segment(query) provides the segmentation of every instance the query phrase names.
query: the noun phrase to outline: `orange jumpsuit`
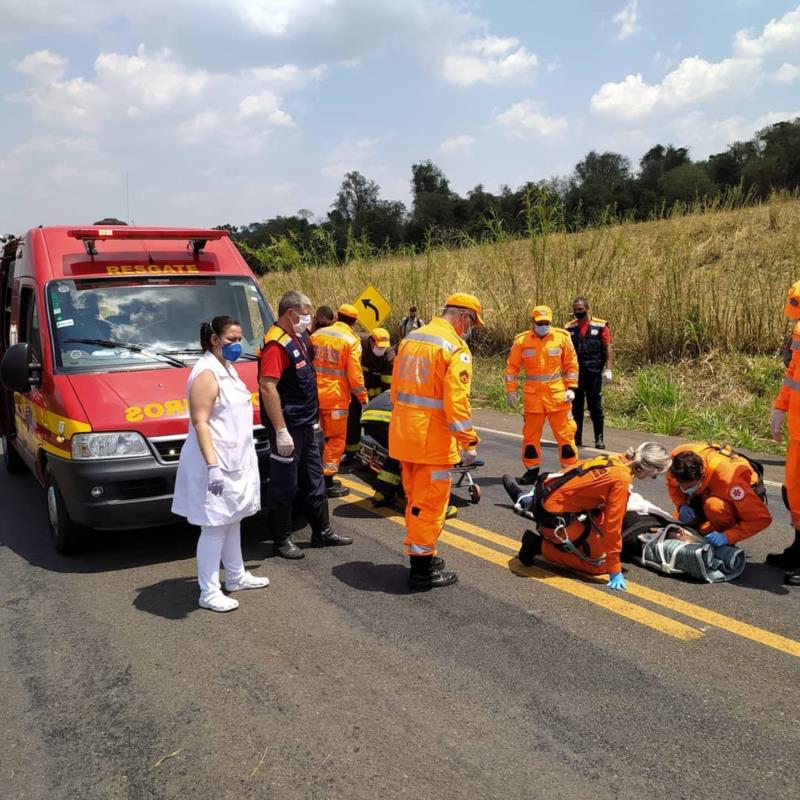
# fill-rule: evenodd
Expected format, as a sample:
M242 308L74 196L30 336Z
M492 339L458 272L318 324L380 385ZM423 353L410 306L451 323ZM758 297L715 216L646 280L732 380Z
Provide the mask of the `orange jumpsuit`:
M708 443L687 443L674 449L671 454L673 458L683 452L693 452L700 456L704 465L704 476L696 492L691 496L684 493L673 476L667 472L666 482L669 494L677 509L682 505L690 505L697 515L696 528L704 535L713 531L724 532L730 544L735 544L765 529L771 524L772 518L767 506L755 492L754 488L760 480L746 459L733 453L722 451Z
M773 405L775 409L787 412L788 446L786 455L784 484L787 502L790 511L792 524L795 529L800 529L800 322L797 322L793 329L791 341L791 360L787 368L781 389Z
M519 371L524 370L524 384L523 397L524 419L522 461L527 470L541 464L541 436L545 420L549 422L559 448L559 456L562 467L574 465L578 459L574 438L577 427L571 413L572 403L565 398L566 390L578 388L578 360L569 332L559 328L552 328L546 336L540 337L530 330L516 336L507 360L505 383L506 392L517 392Z
M339 463L345 450L348 413L352 392L362 404L366 403L367 397L361 363L361 342L350 326L343 322L337 322L332 325L317 329L310 337L313 349L313 364L316 372L320 411L320 422L325 438L323 457L323 471L326 476L332 476L338 471Z
M437 316L428 324L414 331L401 341L394 366L391 396L393 410L389 430L389 454L400 462L404 490L407 498L405 551L408 556L436 556L436 543L443 526L451 490L451 466L459 461L459 450L476 448L479 440L471 418L470 392L472 377L472 358L468 347L448 321Z
M591 564L572 553L566 552L543 536L542 543L542 557L548 561L590 574L619 573L621 569L622 527L633 477L626 460L620 454L587 459L580 462L581 467L597 464L599 468L590 470L573 478L551 494L543 504L544 510L555 515L570 513L590 512L594 525L586 541L588 548L587 558L602 561L598 564ZM584 522L575 521L567 526L567 536L574 542L584 530Z

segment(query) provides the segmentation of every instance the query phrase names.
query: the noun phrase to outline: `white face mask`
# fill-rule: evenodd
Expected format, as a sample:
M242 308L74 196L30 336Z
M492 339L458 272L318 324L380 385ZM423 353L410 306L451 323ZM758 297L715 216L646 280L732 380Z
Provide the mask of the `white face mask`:
M298 313L298 322L293 324L294 333L301 334L304 332L310 327L312 319L310 314L300 315Z
M693 496L698 490L700 486L702 481L700 481L690 486L681 488L681 491L685 494L689 496Z
M375 356L378 357L382 357L385 353L387 348L383 347L373 347L372 350Z

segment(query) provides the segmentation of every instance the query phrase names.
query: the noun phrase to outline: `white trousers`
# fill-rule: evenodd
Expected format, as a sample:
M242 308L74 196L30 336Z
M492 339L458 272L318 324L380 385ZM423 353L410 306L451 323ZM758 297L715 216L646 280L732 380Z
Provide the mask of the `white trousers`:
M197 560L198 580L201 592L201 599L206 600L222 592L219 576L220 561L225 569L226 581L233 583L241 579L245 571L241 547L240 521L228 525L216 526L202 526L197 546Z

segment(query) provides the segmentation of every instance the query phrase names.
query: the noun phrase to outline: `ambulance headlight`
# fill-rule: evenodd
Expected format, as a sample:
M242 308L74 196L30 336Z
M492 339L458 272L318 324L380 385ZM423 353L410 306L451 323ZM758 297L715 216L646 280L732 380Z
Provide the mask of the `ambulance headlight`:
M137 432L105 432L103 433L80 433L73 436L71 440L72 457L79 460L134 457L148 455L149 451L144 438Z

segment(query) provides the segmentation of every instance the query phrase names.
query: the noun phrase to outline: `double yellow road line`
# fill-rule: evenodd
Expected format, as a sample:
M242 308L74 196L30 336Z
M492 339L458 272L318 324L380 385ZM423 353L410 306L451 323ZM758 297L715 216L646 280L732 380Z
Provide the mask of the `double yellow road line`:
M625 595L614 594L604 588L597 588L598 580L587 576L567 576L538 566L524 567L515 557L519 547L519 541L490 530L456 519L446 521L440 541L489 562L568 594L679 640L692 641L705 636L704 631L630 601ZM800 642L760 628L628 580L628 595L689 619L712 626L795 657L800 657ZM371 495L371 487L339 475L343 485L351 490L350 497L341 501L356 505L372 514L385 518L404 527L403 517L395 510L383 507L373 508L368 499ZM493 548L474 539L492 543ZM467 538L459 533L465 533L474 538Z

